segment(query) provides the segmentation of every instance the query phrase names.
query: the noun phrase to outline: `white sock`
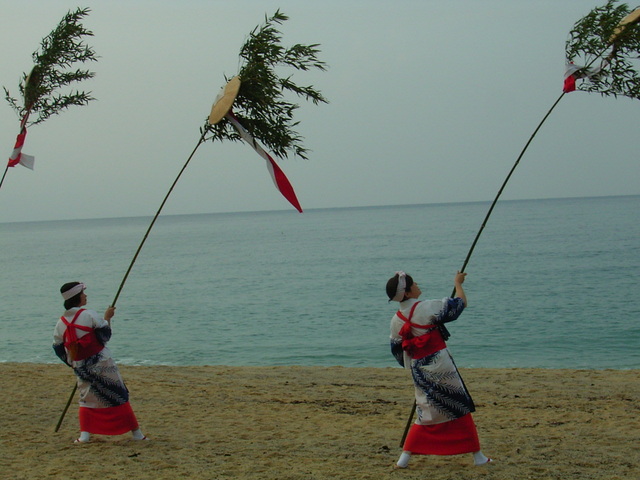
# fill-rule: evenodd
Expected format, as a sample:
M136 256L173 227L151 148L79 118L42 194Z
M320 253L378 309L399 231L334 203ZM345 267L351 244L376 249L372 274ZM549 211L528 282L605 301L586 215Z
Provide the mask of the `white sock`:
M89 442L90 440L90 433L85 431L83 431L80 433L80 437L77 439L81 442Z
M408 465L411 456L411 452L403 451L396 465L400 468L406 468Z
M473 453L474 463L476 466L483 465L489 462L490 460L489 458L484 455L481 451L478 451Z
M134 440L143 440L145 437L140 428L135 430L132 430L131 432Z

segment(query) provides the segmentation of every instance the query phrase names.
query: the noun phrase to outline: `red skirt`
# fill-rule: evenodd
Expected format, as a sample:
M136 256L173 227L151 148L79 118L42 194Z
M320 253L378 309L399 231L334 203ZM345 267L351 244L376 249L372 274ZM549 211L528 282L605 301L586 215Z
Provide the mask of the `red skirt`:
M109 435L119 435L138 429L139 425L129 402L118 406L105 408L97 408L79 407L79 416L80 430L94 434Z
M403 450L414 454L431 455L453 455L476 452L480 450L480 445L476 427L470 413L458 419L442 423L430 425L425 425L413 424L404 443Z

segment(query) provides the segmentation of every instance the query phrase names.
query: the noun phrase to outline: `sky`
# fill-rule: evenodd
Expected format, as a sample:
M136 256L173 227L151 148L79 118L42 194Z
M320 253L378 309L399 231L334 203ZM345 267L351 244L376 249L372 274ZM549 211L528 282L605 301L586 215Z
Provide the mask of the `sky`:
M573 24L605 0L448 0L366 0L242 0L120 1L0 0L0 84L17 97L21 75L32 68L31 55L68 10L86 6L92 10L82 23L95 34L87 38L100 60L89 65L97 77L77 85L97 98L87 106L74 107L29 129L24 152L37 158L34 172L20 166L9 170L0 192L0 222L143 216L153 215L200 137L200 129L220 88L240 67L238 52L251 30L279 9L291 18L280 27L285 45L318 43L328 71L299 72L283 69L296 83L316 86L331 103L317 106L300 99L296 119L310 159L291 156L278 162L295 188L303 209L388 205L491 201L532 133L562 91L565 42ZM530 145L501 198L520 199L640 194L640 163L635 142L640 111L636 101L581 92L566 94ZM246 144L233 141L201 144L167 202L163 215L286 209L298 214L275 189L263 160ZM3 99L0 109L0 146L9 157L20 125L16 114Z

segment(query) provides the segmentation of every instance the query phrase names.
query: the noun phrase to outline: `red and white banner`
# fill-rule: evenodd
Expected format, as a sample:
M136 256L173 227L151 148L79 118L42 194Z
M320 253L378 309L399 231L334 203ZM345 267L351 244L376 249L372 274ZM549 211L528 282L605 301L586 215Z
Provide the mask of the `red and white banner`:
M572 62L567 63L565 71L563 89L563 93L568 93L576 90L576 80L584 78L590 79L598 75L603 68L609 63L606 59L601 62L600 67L594 68L587 68L576 65Z
M22 149L27 135L26 123L28 116L28 112L23 118L20 125L21 129L19 134L17 136L14 148L8 162L8 167L14 167L19 164L33 170L35 158L33 156L22 153Z
M563 88L563 92L568 93L576 90L576 78L575 74L579 71L581 67L577 66L571 62L566 65Z
M251 135L239 122L230 110L226 115L226 117L236 129L244 141L251 145L258 154L266 160L268 169L276 187L287 200L302 214L302 209L299 203L293 188L286 176L271 156L263 149Z

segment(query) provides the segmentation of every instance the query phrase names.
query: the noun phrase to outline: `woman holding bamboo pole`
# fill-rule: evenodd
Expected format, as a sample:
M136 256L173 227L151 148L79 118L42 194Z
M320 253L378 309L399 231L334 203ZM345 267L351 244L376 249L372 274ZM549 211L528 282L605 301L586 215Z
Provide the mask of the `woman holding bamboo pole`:
M80 395L79 421L81 433L74 443L89 443L91 434L118 435L131 432L134 440L146 440L139 426L135 415L129 403L129 393L106 344L111 337L111 320L115 312L115 307L108 307L102 317L93 310L82 308L87 304L86 285L78 282L71 282L62 286L60 290L66 310L55 326L53 348L58 357L75 371L77 378L77 385Z
M391 350L397 361L411 373L414 382L417 417L403 444L403 451L397 463L397 468L406 468L412 454L431 455L451 455L472 453L475 465L485 465L493 461L481 452L477 431L471 413L475 411L475 406L448 350L439 326L457 319L467 305L467 298L462 286L467 273L457 272L454 278L455 292L453 298L444 298L440 300L418 300L422 292L411 276L403 272L398 272L387 281L386 290L389 300L400 302L400 308L391 320Z

